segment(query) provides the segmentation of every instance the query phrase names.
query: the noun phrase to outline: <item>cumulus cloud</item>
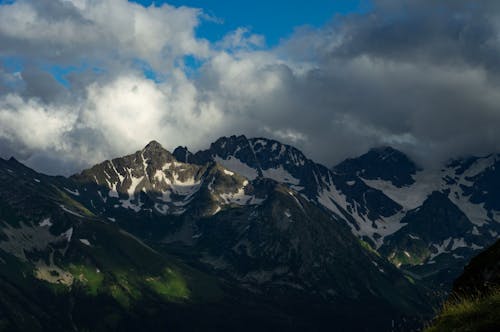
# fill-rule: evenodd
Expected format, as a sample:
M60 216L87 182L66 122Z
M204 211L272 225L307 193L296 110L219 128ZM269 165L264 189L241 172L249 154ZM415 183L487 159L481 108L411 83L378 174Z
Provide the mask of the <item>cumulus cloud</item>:
M86 0L19 0L10 5L2 5L0 11L0 54L25 57L36 60L42 59L60 64L73 64L81 62L98 60L106 66L111 62L126 61L133 59L143 59L159 71L169 70L174 62L179 56L192 55L203 57L208 56L209 46L207 41L195 37L195 28L199 25L201 10L185 7L173 7L166 4L159 7L151 6L146 8L140 5L122 0L104 0L100 1Z
M194 150L205 147L221 135L244 134L251 136L270 136L303 149L306 154L328 165L359 154L376 145L389 144L405 151L422 163L438 162L457 155L499 152L500 98L499 86L500 42L500 6L497 1L448 0L437 2L429 0L375 1L371 12L334 17L323 28L298 27L293 35L274 48L266 48L264 38L243 27L229 33L219 41L208 41L195 35L205 15L201 9L165 5L145 7L122 0L17 0L12 4L0 6L0 59L13 59L23 64L13 69L0 65L0 155L13 154L40 170L52 173L70 173L103 159L129 153L155 138L171 149L178 145L186 145ZM69 68L63 79L54 76L53 66ZM185 64L186 57L194 57L201 66L193 69Z

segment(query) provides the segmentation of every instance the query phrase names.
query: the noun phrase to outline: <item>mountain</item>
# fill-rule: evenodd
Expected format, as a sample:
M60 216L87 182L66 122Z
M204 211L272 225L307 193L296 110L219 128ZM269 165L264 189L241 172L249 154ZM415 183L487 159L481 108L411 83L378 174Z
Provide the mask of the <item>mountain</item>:
M395 226L377 244L378 251L393 262L397 266L407 271L416 278L424 280L436 289L451 288L452 281L459 275L466 264L480 250L494 243L500 231L500 220L497 188L493 185L500 175L499 167L500 156L496 155L451 160L440 169L424 169L418 166L400 151L386 147L374 149L357 158L347 160L334 167L332 171L343 174L348 181L361 181L369 187L388 198L400 207L385 218ZM374 220L369 215L367 219Z
M402 314L425 312L423 289L411 284L407 277L352 234L344 219L333 214L312 198L319 189L318 184L326 186L325 179L331 173L328 169L309 160L298 150L275 141L249 140L242 136L218 140L212 146L221 156L204 151L193 154L180 147L171 154L154 141L132 155L103 162L72 177L73 187L68 189L76 199L96 214L120 226L151 244L175 254L186 262L215 273L225 279L257 291L270 294L281 302L321 300L334 307L337 313L347 316L359 307L359 303L378 303L376 312L367 311L366 316L379 317L385 323ZM391 312L389 320L378 311L383 309L386 313Z
M391 147L380 147L372 149L365 154L357 158L347 159L334 168L337 172L346 174L353 173L361 178L369 180L381 180L389 182L393 185L400 188L405 186L409 186L415 183L414 177L417 172L422 170L416 164L403 153Z
M421 317L429 314L425 289L410 282L405 275L353 235L345 223L287 185L268 178L259 177L251 180L213 161L202 165L182 163L157 143L152 142L135 154L105 162L70 178L45 176L30 169L15 160L0 160L0 330L12 331L131 330L157 331L160 327L178 330L326 330L333 325L339 329L358 331L386 331L391 325L404 330L418 325Z
M8 290L15 279L17 292L0 302L0 326L17 327L15 314L34 316L41 331L49 319L67 322L60 329L131 329L148 316L148 325L141 328L154 331L159 326L169 326L178 330L196 330L203 323L203 330L245 329L330 330L332 325L345 331L408 331L418 327L432 312L433 303L445 295L470 258L495 241L500 230L497 188L494 184L498 177L498 156L452 160L439 170L423 169L401 152L389 147L373 149L358 158L349 159L330 169L309 159L298 149L270 139L233 136L219 138L206 150L191 153L186 147L178 147L171 153L154 141L133 154L103 162L68 178L41 175L14 160L1 160L0 233L0 269L6 279L0 290ZM70 301L58 315L42 310L25 312L23 303L38 303L38 309L64 299ZM19 294L30 294L33 284L45 292L40 301L20 296L22 302L15 302ZM15 310L7 310L9 300L18 305ZM17 270L15 278L6 277ZM204 320L187 319L193 315Z
M453 331L460 332L464 331L477 332L491 332L500 330L500 239L492 246L472 259L465 269L461 276L454 282L453 290L451 295L441 311L426 332L443 331Z
M182 265L150 248L132 235L98 217L71 197L64 186L68 184L67 179L50 177L37 173L12 159L7 161L0 159L0 331L7 331L134 331L138 330L151 331L157 330L157 324L181 330L182 326L178 319L186 319L185 306L194 302L190 314L198 314L199 304L216 302L223 294L218 283L213 278Z
M448 289L469 259L481 249L494 242L500 231L497 202L498 191L493 184L498 174L498 156L493 155L481 158L454 159L439 170L423 169L401 152L389 147L376 148L359 157L346 160L331 170L309 159L298 149L273 140L240 136L218 138L209 149L193 153L184 147L177 147L172 154L164 151L160 164L175 159L170 170L160 170L169 174L165 184L156 184L157 195L153 194L146 183L139 185L136 205L127 200L131 189L145 172L159 172L158 167L147 168L148 151L159 145L154 141L151 147L124 159L120 158L101 164L72 178L82 183L93 183L104 190L90 190L115 202L103 213L113 220L124 211L134 209L137 219L143 220L148 213L152 226L133 230L137 223L127 221L127 229L134 232L149 230L151 237L162 233L165 223L155 221L159 215L182 215L197 205L197 216L207 215L229 204L219 197L210 203L211 208L198 206L200 201L197 197L203 194L201 177L208 167L218 166L241 177L239 185L231 187L233 195L242 188L249 205L265 199L267 189L254 185L256 180L266 179L279 183L331 214L333 218L344 221L355 235L415 278L422 279L435 289ZM440 213L448 225L447 230L442 230L445 224L426 221L429 227L422 230L427 238L423 241L413 228L422 228L417 221L407 228L409 220L429 220L428 216L444 208ZM104 199L95 196L90 203L106 210ZM150 173L146 180L154 184L154 175ZM170 186L174 187L164 192L160 186ZM242 186L244 179L248 180L248 186ZM128 175L126 169L133 169L132 173ZM192 182L183 182L184 176ZM192 229L190 237L197 234ZM124 161L129 166L122 168ZM190 234L184 233L187 241ZM181 177L174 179L176 173Z
M209 149L193 153L179 146L173 153L177 158L201 165L209 161L214 161L251 179L261 177L277 181L296 191L303 197L324 208L338 219L344 220L356 236L365 241L400 268L438 290L450 288L453 280L459 275L469 259L496 240L500 231L500 194L496 185L500 175L500 156L492 155L451 160L440 169L424 169L403 153L391 147L376 148L359 157L346 160L330 170L306 157L297 149L269 139L240 136L222 137L212 144Z

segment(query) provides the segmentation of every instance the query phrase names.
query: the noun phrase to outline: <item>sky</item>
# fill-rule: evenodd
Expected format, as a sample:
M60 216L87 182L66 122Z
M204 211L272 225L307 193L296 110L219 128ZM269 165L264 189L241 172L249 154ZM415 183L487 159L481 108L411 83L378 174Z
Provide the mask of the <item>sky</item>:
M307 25L319 28L330 21L337 15L342 15L367 11L370 7L370 3L366 0L326 0L292 1L282 0L268 1L264 0L244 1L190 0L186 1L180 0L168 1L136 0L136 2L146 6L153 4L159 5L166 3L177 6L186 6L203 9L207 16L214 20L207 20L197 31L197 35L208 39L212 41L216 41L223 38L229 31L244 27L252 30L252 33L259 34L265 37L266 46L276 46L281 39L288 38L293 32L296 27Z
M51 174L71 174L103 160L131 153L154 139L170 150L181 144L193 151L205 148L219 137L235 134L269 137L298 147L309 157L328 166L361 154L375 146L390 145L405 152L422 165L438 165L450 158L500 152L500 2L491 0L449 0L271 1L221 1L177 0L152 2L145 0L0 0L0 158L14 157L39 171Z

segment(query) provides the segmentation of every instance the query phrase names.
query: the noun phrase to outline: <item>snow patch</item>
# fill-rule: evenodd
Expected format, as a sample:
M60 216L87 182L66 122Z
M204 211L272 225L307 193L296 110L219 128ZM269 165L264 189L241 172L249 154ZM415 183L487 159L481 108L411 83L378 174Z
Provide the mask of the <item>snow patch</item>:
M77 189L73 190L72 190L68 188L64 187L64 190L71 194L75 196L80 196L80 194L78 190Z
M257 170L251 167L244 163L240 160L231 156L227 159L223 159L218 156L214 157L214 159L217 163L221 164L223 167L228 169L236 173L245 177L250 180L253 180L257 178L258 174Z
M84 218L84 216L65 207L64 205L60 205L60 208L64 211L78 217Z
M50 227L54 224L51 222L51 218L46 218L39 223L39 226L42 227Z
M64 238L69 242L71 241L73 233L73 227L70 228L65 232L60 235L60 236Z
M217 213L221 211L221 207L219 206L217 206L217 207L213 213L212 215L216 215Z
M252 195L247 195L245 192L245 187L250 183L246 180L242 183L242 187L238 188L236 192L222 193L218 196L224 201L225 204L234 204L242 206L247 205L257 205L262 203L265 199L259 199Z
M317 201L338 216L344 217L344 213L340 210L349 211L354 220L359 227L357 230L354 225L348 223L353 233L359 237L366 236L370 238L375 244L378 249L382 245L385 237L394 233L406 225L406 224L400 222L404 215L403 211L388 217L382 217L376 220L370 220L367 216L370 212L362 213L359 210L359 205L356 201L354 204L348 203L346 198L334 185L330 185L327 190L323 189L318 196Z
M136 204L132 203L132 200L134 200L137 186L141 183L144 178L144 176L139 178L131 177L131 184L127 192L128 194L128 199L126 200L120 200L121 206L126 209L130 209L136 212L136 213L140 211L143 205L140 201ZM130 170L129 173L130 175Z
M430 172L421 171L414 175L415 183L409 186L399 187L394 186L390 181L378 180L372 180L361 178L363 182L370 187L381 191L391 199L399 204L406 210L411 210L421 206L430 194L438 188L441 181L440 175L438 173L430 171Z
M282 165L281 165L277 168L271 168L264 170L262 170L263 175L265 178L269 178L281 183L285 183L289 184L296 185L300 184L300 180L293 177L289 172L284 169Z
M91 245L88 239L79 239L80 242L88 246L92 246Z
M167 215L168 209L168 205L165 204L155 203L154 207L159 213L163 215Z

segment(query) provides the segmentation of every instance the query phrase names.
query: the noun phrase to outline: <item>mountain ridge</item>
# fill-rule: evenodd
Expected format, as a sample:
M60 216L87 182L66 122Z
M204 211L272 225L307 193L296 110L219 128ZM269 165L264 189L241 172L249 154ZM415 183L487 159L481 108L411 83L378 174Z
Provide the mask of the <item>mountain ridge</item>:
M133 154L104 161L68 178L42 175L14 160L0 160L6 175L33 189L37 200L55 187L58 196L66 197L52 208L78 218L84 216L123 229L162 255L173 255L185 264L253 294L259 302L263 294L269 293L278 303L293 294L291 301L318 303L324 301L323 308L336 308L343 319L349 321L349 313L362 303L371 303L378 307L373 329L381 329L390 317L400 323L400 315L427 315L424 302L439 293L443 297L470 257L497 238L499 231L496 189L490 185L499 176L496 167L500 159L494 155L450 162L436 173L419 167L401 152L389 147L373 149L358 158L348 159L331 170L307 158L300 150L273 140L241 136L221 137L207 149L192 153L186 147L178 147L171 153L154 140ZM0 248L13 232L6 226L0 233ZM17 203L6 200L8 207L26 205L23 200ZM431 223L428 216L442 216ZM93 242L83 237L82 246ZM5 243L3 249L16 252ZM287 316L293 308L287 308Z

